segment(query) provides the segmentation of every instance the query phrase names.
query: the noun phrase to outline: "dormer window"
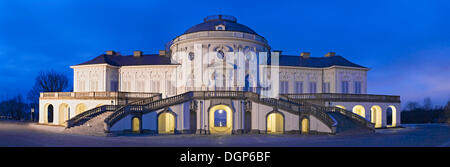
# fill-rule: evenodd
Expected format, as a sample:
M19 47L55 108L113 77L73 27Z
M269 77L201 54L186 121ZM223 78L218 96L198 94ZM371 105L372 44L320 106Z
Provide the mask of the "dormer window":
M214 28L217 30L225 30L225 26L223 25L218 25Z

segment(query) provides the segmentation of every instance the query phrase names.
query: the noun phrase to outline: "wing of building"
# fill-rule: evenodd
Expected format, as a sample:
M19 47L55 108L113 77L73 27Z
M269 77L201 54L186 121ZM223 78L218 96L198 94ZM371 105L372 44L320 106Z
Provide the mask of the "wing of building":
M334 52L330 52L323 56L314 57L308 52L303 52L296 55L286 55L271 48L267 40L250 28L237 22L236 17L223 15L207 16L202 23L193 26L179 36L168 42L165 49L154 55L136 51L131 55L123 55L112 50L79 64L71 66L74 72L74 92L42 92L40 99L40 123L66 126L73 132L89 132L87 124L98 126L100 133L109 132L168 133L196 133L200 134L221 133L231 134L248 133L338 133L347 126L362 127L370 131L375 128L400 126L400 97L396 96L367 94L367 76L368 68L350 61ZM94 117L102 119L90 119Z

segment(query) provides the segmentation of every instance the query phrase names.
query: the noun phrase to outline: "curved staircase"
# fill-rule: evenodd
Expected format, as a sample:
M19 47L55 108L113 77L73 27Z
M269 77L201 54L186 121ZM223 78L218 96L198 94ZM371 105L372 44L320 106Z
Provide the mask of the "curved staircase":
M328 114L334 118L338 123L337 125L336 134L341 135L346 134L344 135L351 134L358 134L369 133L373 132L373 130L365 126L363 126L356 121L356 120L349 118L346 116L338 112L328 112Z
M75 126L70 128L66 128L64 131L65 133L80 134L84 135L101 136L106 136L107 134L108 133L104 133L104 119L113 113L115 113L112 111L105 111L107 112L103 112L95 116L84 122L83 123L83 124Z
M108 135L110 129L115 123L131 113L136 113L145 114L163 108L182 103L191 100L199 99L222 98L231 98L235 99L248 100L273 107L279 108L294 114L308 114L313 115L326 124L332 130L331 134L341 133L345 134L366 133L374 131L374 125L358 115L346 110L335 107L328 107L309 103L302 100L288 98L282 96L278 99L270 98L263 98L258 94L251 92L227 91L194 91L167 98L162 99L161 96L148 98L121 106L116 106L106 105L94 108L82 113L67 121L67 127L65 132L70 133L91 135L100 136L104 136Z

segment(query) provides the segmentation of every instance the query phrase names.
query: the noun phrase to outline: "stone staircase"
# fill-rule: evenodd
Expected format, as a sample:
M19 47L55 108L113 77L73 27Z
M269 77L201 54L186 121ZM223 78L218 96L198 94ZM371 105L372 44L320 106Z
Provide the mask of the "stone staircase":
M338 112L328 112L328 115L332 116L338 123L337 125L336 134L341 135L348 135L357 134L372 133L373 131L373 129L367 128L369 127L364 126L359 123L354 119L348 117Z
M64 133L78 134L84 135L101 136L107 136L108 134L104 132L104 122L105 118L115 112L109 111L105 112L104 112L96 116L91 118L87 121L80 125L69 128L65 128Z
M274 99L270 98L261 98L260 95L252 92L226 91L194 91L163 99L161 97L157 98L146 99L128 104L124 106L103 106L89 110L75 117L68 121L68 127L63 131L67 133L100 136L107 136L109 133L109 129L118 121L133 112L144 114L166 107L197 99L222 98L230 98L247 100L282 109L295 114L303 113L313 115L323 122L333 130L332 134L352 134L369 133L374 131L373 125L365 119L349 111L334 107L327 107L319 105L310 104L304 101L287 98Z

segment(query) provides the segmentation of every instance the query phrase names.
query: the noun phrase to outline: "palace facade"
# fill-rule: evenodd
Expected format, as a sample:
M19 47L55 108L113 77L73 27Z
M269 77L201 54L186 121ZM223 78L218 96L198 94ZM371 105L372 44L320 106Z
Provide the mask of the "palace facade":
M44 92L40 94L39 123L66 126L68 131L81 132L111 133L115 132L158 133L235 134L250 133L298 133L316 134L320 133L333 134L349 129L365 129L372 132L376 128L395 127L400 125L400 96L395 96L367 94L367 74L369 68L356 64L333 52L328 53L321 57L312 57L309 52L303 52L298 55L286 55L271 48L267 40L250 28L237 22L235 17L223 15L207 16L203 22L190 28L184 33L166 44L166 49L156 54L146 54L141 51L134 51L133 55L123 55L114 51L109 51L81 64L71 66L74 72L74 92Z

